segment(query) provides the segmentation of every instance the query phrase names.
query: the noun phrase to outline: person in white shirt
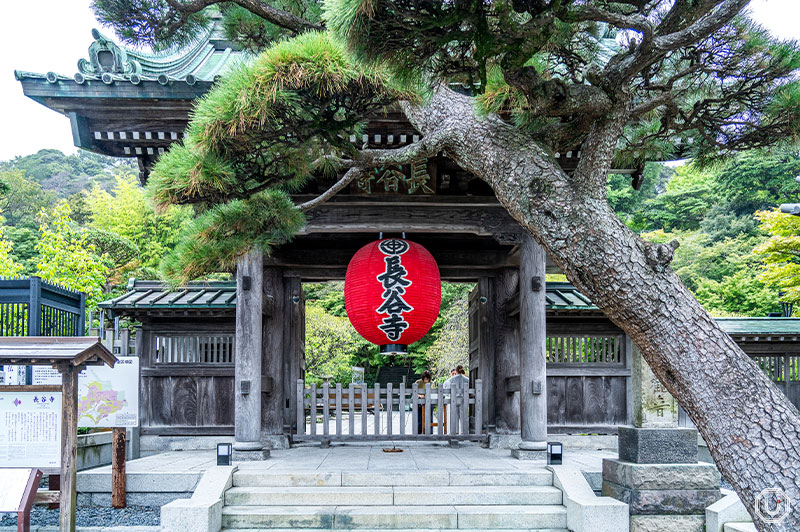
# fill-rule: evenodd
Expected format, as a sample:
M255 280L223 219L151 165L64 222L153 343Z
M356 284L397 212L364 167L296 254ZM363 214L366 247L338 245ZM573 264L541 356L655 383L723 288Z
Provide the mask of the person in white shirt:
M451 371L452 376L445 381L442 386L443 389L450 389L454 385L463 388L467 388L469 385L469 379L466 375L463 365L458 365L455 369ZM456 375L452 375L454 373Z

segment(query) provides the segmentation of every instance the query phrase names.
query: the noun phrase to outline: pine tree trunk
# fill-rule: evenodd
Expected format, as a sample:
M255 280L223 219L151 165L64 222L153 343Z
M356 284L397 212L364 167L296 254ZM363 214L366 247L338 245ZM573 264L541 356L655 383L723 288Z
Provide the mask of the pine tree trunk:
M460 166L488 182L509 212L547 251L569 280L632 338L655 373L696 424L723 476L730 482L750 512L760 531L800 531L800 510L794 508L789 518L779 524L760 523L754 509L755 499L761 490L775 487L783 489L795 506L800 505L800 413L767 377L705 311L668 266L674 248L646 243L621 222L606 201L604 179L595 187L565 175L553 157L518 130L493 117L481 119L475 115L471 99L441 88L424 108L404 107L411 122L425 136L446 131L449 139L444 152ZM600 149L613 150L618 139L610 137ZM605 173L608 169L599 167L594 170Z

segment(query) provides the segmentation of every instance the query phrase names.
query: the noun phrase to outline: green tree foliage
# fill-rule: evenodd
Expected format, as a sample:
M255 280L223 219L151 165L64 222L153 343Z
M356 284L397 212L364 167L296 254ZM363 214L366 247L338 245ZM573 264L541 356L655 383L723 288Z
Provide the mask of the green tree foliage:
M468 311L468 291L462 291L457 298L451 300L446 307L443 307L438 320L439 326L433 341L426 350L426 358L429 368L437 379L449 376L450 370L459 365L469 368L469 334Z
M769 234L769 238L755 249L760 254L765 268L759 277L762 281L775 285L786 293L780 299L794 303L800 302L800 218L791 215L780 213L778 209L770 211L759 211L756 215L761 223L760 227Z
M43 210L41 214L41 223L39 229L39 240L36 247L39 254L36 274L46 280L86 294L87 308L96 308L97 303L102 301L108 268L97 254L94 246L88 242L88 237L85 230L74 228L70 215L69 205L65 201L61 201L50 211Z
M794 151L777 151L755 150L739 154L715 175L717 185L716 191L729 202L730 210L735 214L751 216L755 211L769 208L786 201L787 198L796 198L800 192L800 184L795 182L794 177L800 175L800 156Z
M651 241L664 243L676 240L680 243L671 265L684 283L710 312L719 315L765 316L769 313L779 311L779 285L772 276L762 274L762 256L758 251L764 247L766 224L759 230L757 217L745 210L763 202L780 202L781 195L793 189L786 183L794 181L788 177L778 178L781 173L793 171L792 166L798 159L793 152L758 152L741 154L725 164L703 169L691 164L678 168L661 193L639 203L638 211L620 213L630 226L647 231L641 235Z
M22 170L0 171L0 179L7 184L7 188L0 198L0 211L8 224L17 227L37 227L37 216L41 209L53 205L54 195L43 190L40 184L27 178Z
M0 163L0 170L15 170L21 172L29 179L42 186L43 190L52 191L58 198L66 198L96 184L104 188L109 188L114 184L113 176L119 172L132 172L136 163L130 159L116 159L81 150L73 155L66 155L59 150L44 149L32 155L17 157L11 160Z
M114 187L110 193L95 185L86 198L86 204L90 213L91 221L89 225L95 231L91 237L96 245L114 258L113 263L124 267L122 273L133 273L139 268L150 277L156 275L163 256L176 246L183 227L190 222L193 215L190 208L173 206L158 212L154 210L152 203L138 183L138 179L131 173L116 176Z
M23 266L15 261L12 255L13 243L6 239L4 233L6 228L0 226L0 276L5 277L13 277L21 274L23 270Z
M370 344L358 335L346 317L335 316L328 313L321 307L311 304L306 304L306 327L305 346L306 382L318 382L325 378L330 378L333 382L350 383L352 374L351 367L369 350Z

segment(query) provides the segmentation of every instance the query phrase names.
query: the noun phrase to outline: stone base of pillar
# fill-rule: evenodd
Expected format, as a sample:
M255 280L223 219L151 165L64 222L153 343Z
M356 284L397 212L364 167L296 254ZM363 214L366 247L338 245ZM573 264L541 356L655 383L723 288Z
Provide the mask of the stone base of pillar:
M238 450L234 449L232 453L232 462L259 461L267 460L270 456L270 452L268 449L252 450Z
M696 429L684 428L641 428L627 426L619 427L618 438L619 460L640 464L654 464L689 463L694 464L698 462L698 437Z
M288 449L291 447L288 435L280 435L262 434L261 439L264 443L266 447L273 450L278 449Z
M674 531L701 532L705 529L705 509L722 497L720 490L721 476L713 464L697 462L697 432L693 429L643 429L631 427L619 427L619 460L604 459L602 493L628 504L631 517L631 532L670 532Z
M262 449L265 447L261 441L238 441L234 441L233 446L233 451L257 451Z
M697 515L684 516L668 515L638 515L636 516L631 516L630 525L630 532L706 532L705 516Z
M519 460L534 461L539 461L543 463L543 464L547 462L547 450L537 450L515 449L511 449L511 457Z

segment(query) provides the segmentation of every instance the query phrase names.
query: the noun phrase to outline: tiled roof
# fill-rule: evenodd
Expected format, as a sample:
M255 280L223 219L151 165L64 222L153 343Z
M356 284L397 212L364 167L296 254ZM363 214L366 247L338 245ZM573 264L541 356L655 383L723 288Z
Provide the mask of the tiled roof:
M597 307L587 298L577 290L574 286L567 282L546 282L546 304L548 310L597 310Z
M732 335L746 335L750 336L757 335L774 336L787 335L791 336L800 335L800 318L766 317L747 317L743 318L716 318L716 321L724 331Z
M175 289L162 282L156 281L144 281L132 279L128 285L128 291L121 296L98 304L102 308L118 312L141 310L190 310L235 309L236 303L236 282L222 282L218 281L200 282L193 282Z
M118 83L130 83L136 85L149 82L156 82L163 85L179 82L193 85L199 82L213 82L222 74L248 57L245 52L240 51L223 37L220 18L215 18L204 33L193 44L160 52L148 52L118 45L102 34L96 29L92 30L93 41L88 50L89 59L79 59L78 64L78 72L71 76L49 72L45 74L20 71L15 71L16 80L33 79L43 79L53 84L72 81L79 84L101 81L109 86Z

